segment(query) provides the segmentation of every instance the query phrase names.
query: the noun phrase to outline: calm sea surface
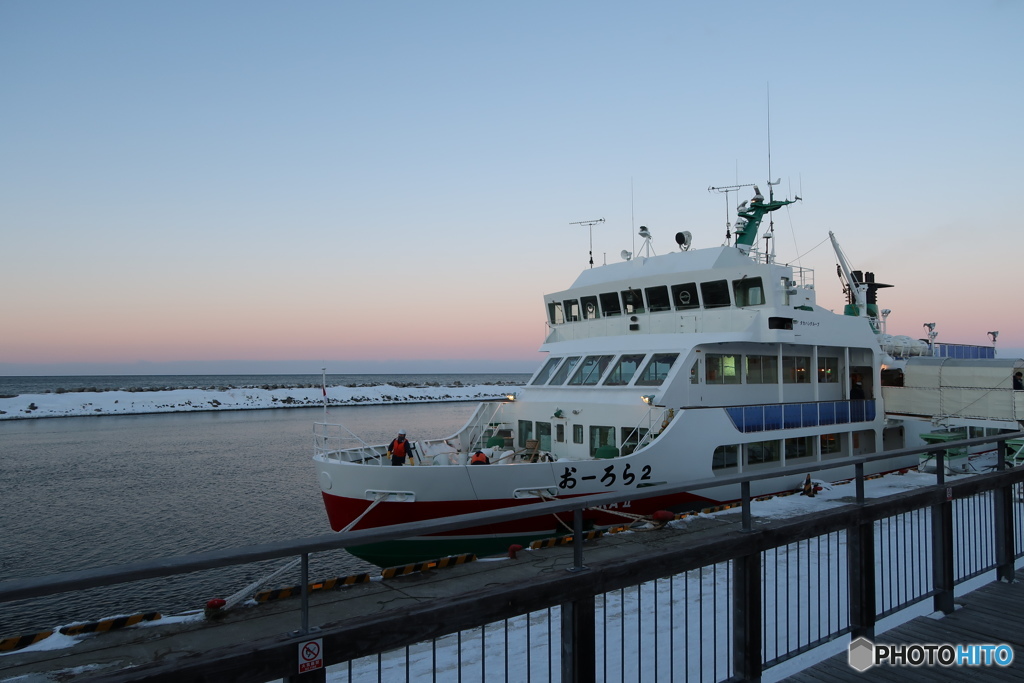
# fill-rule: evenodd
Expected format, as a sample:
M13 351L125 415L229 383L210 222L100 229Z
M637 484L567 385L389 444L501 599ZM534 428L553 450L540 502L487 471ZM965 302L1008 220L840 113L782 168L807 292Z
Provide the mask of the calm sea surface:
M330 532L312 462L312 423L324 418L321 408L127 416L77 417L0 422L0 581L317 535ZM73 622L155 610L167 615L202 608L211 597L226 597L288 562L284 560L194 573L181 578L150 581L65 594L46 599L0 604L0 637L34 632ZM369 443L385 443L401 427L416 440L450 435L466 422L477 404L468 402L331 408L327 421L343 423ZM324 579L375 569L342 551L312 556L310 579ZM298 570L279 577L268 588L299 584ZM457 375L464 384L479 382Z

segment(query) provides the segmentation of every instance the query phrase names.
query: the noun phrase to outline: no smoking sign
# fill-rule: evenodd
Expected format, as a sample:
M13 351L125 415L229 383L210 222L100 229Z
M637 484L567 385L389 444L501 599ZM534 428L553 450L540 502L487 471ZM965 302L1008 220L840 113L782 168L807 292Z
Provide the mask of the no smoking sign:
M299 674L323 668L323 653L322 638L303 642L298 645L298 670Z

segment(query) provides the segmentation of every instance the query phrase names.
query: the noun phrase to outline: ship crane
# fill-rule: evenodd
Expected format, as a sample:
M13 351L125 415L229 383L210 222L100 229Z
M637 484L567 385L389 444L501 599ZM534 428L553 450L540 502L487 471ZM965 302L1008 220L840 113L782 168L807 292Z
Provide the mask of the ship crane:
M868 317L867 312L867 308L866 293L868 288L866 284L860 282L853 276L849 262L839 244L832 231L829 231L829 238L831 241L841 269L844 277L847 283L852 297L853 302L857 307L859 317Z

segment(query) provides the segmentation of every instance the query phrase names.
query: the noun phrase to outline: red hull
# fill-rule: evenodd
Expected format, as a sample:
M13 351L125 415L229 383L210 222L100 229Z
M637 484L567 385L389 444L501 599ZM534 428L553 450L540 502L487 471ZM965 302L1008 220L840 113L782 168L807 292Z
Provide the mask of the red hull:
M458 515L471 514L538 503L538 499L491 499L483 500L396 502L383 502L374 507L353 529L366 529L424 520L445 518ZM442 534L449 537L490 535L535 534L564 530L564 526L555 520L555 515L545 515L496 524L463 529ZM681 494L634 501L627 507L616 508L629 515L648 515L659 510L679 511L703 507L718 502L690 494ZM323 497L331 527L339 532L365 511L371 505L371 501L338 497L324 492ZM592 524L607 526L632 522L630 517L603 510L591 509L584 511L584 520ZM571 526L572 513L561 513L557 517Z

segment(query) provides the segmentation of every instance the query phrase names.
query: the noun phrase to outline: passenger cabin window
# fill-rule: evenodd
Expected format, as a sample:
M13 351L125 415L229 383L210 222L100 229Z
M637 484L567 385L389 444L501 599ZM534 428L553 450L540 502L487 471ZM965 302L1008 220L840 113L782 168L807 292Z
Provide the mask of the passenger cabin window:
M648 428L632 428L620 427L621 441L621 451L622 455L628 455L635 451L640 442L645 438L648 432Z
M641 291L631 288L621 292L624 312L628 315L644 312L644 306L643 297Z
M762 465L772 465L780 462L781 458L781 446L780 441L775 440L743 444L744 458L744 465L748 467L756 467Z
M644 357L644 354L627 354L620 357L607 378L603 384L610 386L620 386L627 385L636 373Z
M705 358L706 373L705 382L709 384L737 384L741 383L740 368L741 356L729 354L707 354Z
M547 383L558 364L563 359L560 357L549 359L531 383L533 385L542 385Z
M701 282L701 298L706 309L730 306L729 289L728 282L724 280Z
M590 428L590 456L595 457L598 448L607 446L611 447L615 447L615 428L611 426L600 426L592 425Z
M550 385L560 385L564 383L569 374L577 364L580 358L581 357L570 357L566 358L565 363L560 367L551 380Z
M581 318L578 300L572 299L574 300L567 300L563 302L564 311L563 311L566 321L571 322L578 322Z
M581 300L582 310L584 319L595 319L599 317L598 304L597 296L590 296L588 297L582 297Z
M714 452L712 466L713 470L726 469L733 469L737 467L739 458L739 445L723 445L717 447Z
M603 293L599 295L601 310L606 317L617 316L622 314L622 310L618 295L615 291L608 293Z
M748 306L765 305L765 299L761 278L756 277L752 278L745 278L733 281L733 291L735 302L738 307Z
M537 438L539 441L539 448L544 451L550 451L552 446L551 427L551 423L538 421L536 424L536 430Z
M590 356L586 357L579 367L577 371L569 381L569 385L583 386L596 385L613 358L610 354L606 356Z
M810 357L802 357L783 356L783 383L810 383Z
M751 384L776 384L778 381L778 374L777 370L778 360L777 356L769 356L751 355L745 357L746 369L746 383Z
M584 426L581 424L573 424L573 444L584 444Z
M671 305L667 286L660 286L647 288L645 290L649 311L652 312L666 311L671 310Z
M826 357L819 357L818 362L818 382L823 384L826 383L838 383L839 379L838 366L839 361L838 358Z
M676 310L684 310L698 308L700 307L697 291L697 287L696 283L685 283L687 284L674 285L671 289L672 297Z
M561 302L551 302L548 304L549 312L549 320L551 324L556 325L564 323L565 321L563 309Z
M673 364L677 359L679 354L675 353L658 353L653 355L636 382L636 386L658 386L662 384L666 378Z

